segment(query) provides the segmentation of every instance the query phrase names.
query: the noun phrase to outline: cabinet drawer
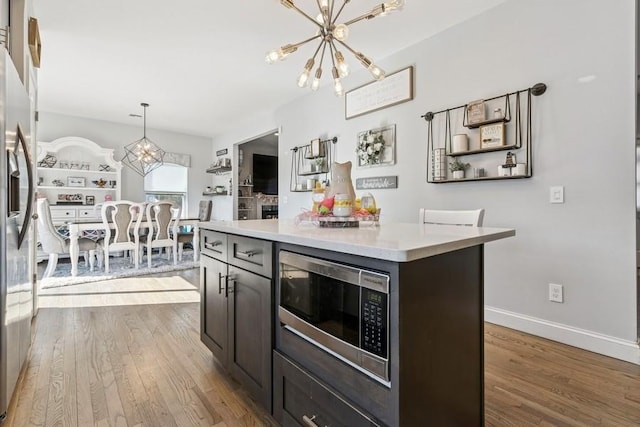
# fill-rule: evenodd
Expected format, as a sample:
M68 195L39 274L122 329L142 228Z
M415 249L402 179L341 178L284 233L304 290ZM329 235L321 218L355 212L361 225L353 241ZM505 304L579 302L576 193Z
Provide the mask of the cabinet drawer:
M76 215L76 209L70 208L72 209L57 209L53 208L52 207L51 212L52 219L75 219Z
M78 217L81 218L89 218L93 219L98 218L99 215L96 213L95 209L91 208L81 208L83 209L78 209Z
M228 263L266 277L271 277L272 273L272 242L263 240L238 236L232 235L228 235Z
M284 426L328 426L363 427L380 426L377 423L305 372L299 367L279 353L274 350L273 354L274 376L274 392L273 415L276 420Z
M208 255L223 262L227 262L227 236L226 234L210 230L201 229L201 253Z

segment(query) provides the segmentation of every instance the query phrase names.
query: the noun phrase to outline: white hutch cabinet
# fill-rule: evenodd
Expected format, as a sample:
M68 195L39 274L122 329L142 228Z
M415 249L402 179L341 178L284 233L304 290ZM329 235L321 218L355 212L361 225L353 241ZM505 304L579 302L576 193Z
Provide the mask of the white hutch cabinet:
M114 150L103 148L91 140L79 137L63 137L50 142L37 142L37 187L38 197L47 197L51 206L52 219L55 225L62 225L65 221L83 218L91 219L99 218L100 213L95 206L107 200L121 200L121 162L114 160Z

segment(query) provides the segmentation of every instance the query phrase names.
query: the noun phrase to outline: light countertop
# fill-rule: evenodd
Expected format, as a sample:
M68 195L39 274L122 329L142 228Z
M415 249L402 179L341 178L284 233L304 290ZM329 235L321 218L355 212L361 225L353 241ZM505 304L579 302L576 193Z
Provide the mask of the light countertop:
M320 228L310 225L295 224L293 220L274 219L269 220L220 221L199 222L201 229L299 245L397 262L407 262L514 236L516 230L507 228L500 228L434 225L414 223L393 223L374 226L364 226L360 228Z

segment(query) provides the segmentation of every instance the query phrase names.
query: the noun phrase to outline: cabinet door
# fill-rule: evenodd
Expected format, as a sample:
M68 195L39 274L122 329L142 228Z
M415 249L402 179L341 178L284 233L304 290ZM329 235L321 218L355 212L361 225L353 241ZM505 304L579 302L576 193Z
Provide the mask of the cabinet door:
M228 335L228 325L227 321L228 315L227 303L226 276L227 266L226 264L203 254L201 261L200 283L201 301L201 339L223 366L227 367Z
M271 280L233 266L229 266L229 370L232 376L237 380L266 408L271 407L271 299Z

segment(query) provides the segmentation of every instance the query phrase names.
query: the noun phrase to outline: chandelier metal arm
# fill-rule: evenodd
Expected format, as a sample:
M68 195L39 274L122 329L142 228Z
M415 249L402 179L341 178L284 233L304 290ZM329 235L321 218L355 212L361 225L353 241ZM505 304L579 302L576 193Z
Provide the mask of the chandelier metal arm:
M322 67L325 54L326 46L326 42L325 44L323 39L321 42L322 50L322 52L320 56L320 61L318 67L320 70Z
M305 12L299 8L294 4L290 7L299 13L314 24L315 25L321 29L325 28L320 24L313 18Z
M343 0L343 3L336 14L333 18L331 22L331 26L335 26L336 22L343 10L347 3L349 3L350 0Z
M375 7L369 12L345 22L344 25L348 26L357 22L364 20L369 20L374 18L380 15L386 11L384 3L382 3Z
M315 61L316 56L317 58L318 53L320 50L320 48L326 44L324 39L322 40L321 40L312 57ZM324 49L323 52L324 54Z
M333 43L331 42L330 42L326 44L329 44L331 60L332 60L332 64L333 68L337 68L336 67L334 56L334 50L335 48Z
M299 42L294 44L290 44L286 46L288 46L291 48L297 48L315 39L320 38L323 36L320 34L314 36Z
M336 39L333 39L336 41L346 48L349 51L357 58L359 59L358 57L360 53L351 48L351 47L344 42Z

